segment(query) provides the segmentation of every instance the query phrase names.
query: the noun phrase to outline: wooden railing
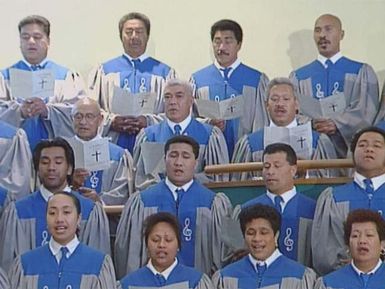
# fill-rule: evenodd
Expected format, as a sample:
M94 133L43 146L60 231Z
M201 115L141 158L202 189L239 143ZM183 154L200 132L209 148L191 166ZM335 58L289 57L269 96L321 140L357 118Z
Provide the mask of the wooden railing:
M218 165L211 165L205 167L205 174L213 174L230 173L237 172L258 171L262 170L263 166L263 162L249 162L245 163L238 163ZM353 168L353 161L350 159L331 159L329 160L298 160L297 166L299 170L319 169L332 168Z
M329 168L337 169L352 168L354 162L350 159L331 159L329 160L300 160L297 162L298 170L322 169ZM205 166L205 174L219 174L239 172L256 171L262 170L263 166L263 162L251 162L247 163L241 163ZM236 187L251 186L263 186L263 180L248 180L246 181L216 182L212 182L204 185L210 188ZM301 178L295 180L295 184L342 184L347 182L352 179L345 177L338 178L311 178L307 179ZM124 205L116 205L114 206L104 206L104 209L107 214L120 214L123 209Z

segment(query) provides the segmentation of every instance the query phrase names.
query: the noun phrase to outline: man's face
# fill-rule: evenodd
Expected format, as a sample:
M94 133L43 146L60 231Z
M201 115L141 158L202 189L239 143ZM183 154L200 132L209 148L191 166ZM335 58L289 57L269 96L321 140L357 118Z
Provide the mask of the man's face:
M97 106L91 103L80 103L75 106L73 118L73 125L75 133L80 139L87 141L93 139L97 135L98 129L101 124L103 120L103 117L97 107Z
M193 96L187 92L183 85L173 85L171 86L166 86L164 92L165 110L167 118L175 123L179 123L186 119L190 113L191 108L193 103Z
M359 138L355 149L353 158L355 166L357 172L361 174L367 178L370 178L381 175L385 173L385 143L384 139L382 135L376 132L367 132L362 134Z
M314 31L314 40L318 50L320 54L328 58L333 56L340 51L340 42L343 38L344 32L341 27L339 21L334 17L330 15L324 15L317 19L315 24Z
M50 147L42 149L38 167L38 175L41 182L44 187L53 193L64 189L67 184L67 175L71 175L72 168L67 162L64 149L61 147Z
M172 183L178 187L182 186L192 180L194 175L195 169L197 162L194 155L193 150L191 145L184 143L174 143L170 145L165 157L166 167L167 176Z
M294 185L294 177L296 173L296 165L290 165L286 158L286 152L278 152L271 154L265 154L263 161L263 168L262 173L266 188L273 194L280 195L292 189Z
M213 41L212 43L213 47L214 55L218 63L223 67L227 67L231 65L236 61L238 52L241 47L241 43L238 43L236 39L233 31L227 30L222 31L217 31L214 35Z
M47 56L50 41L45 33L42 26L38 24L27 24L22 27L20 33L20 48L23 56L25 60L31 64L38 64L46 58Z
M148 33L144 24L142 20L136 19L132 19L126 21L123 26L122 31L122 41L124 49L127 54L133 58L137 58L145 52L148 40Z
M266 106L271 119L277 126L286 126L294 120L296 113L299 108L299 104L294 95L292 87L286 84L280 84L272 87L270 91Z

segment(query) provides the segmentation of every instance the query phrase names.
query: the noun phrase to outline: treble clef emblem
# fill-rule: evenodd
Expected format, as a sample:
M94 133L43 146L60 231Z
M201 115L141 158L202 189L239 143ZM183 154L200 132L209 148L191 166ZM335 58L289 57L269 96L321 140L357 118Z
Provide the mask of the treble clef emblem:
M47 231L45 229L42 233L42 240L43 238L41 245L42 246L43 246L48 243L48 240L49 236Z
M145 87L146 82L145 78L141 78L140 83L139 92L142 93L147 91L146 86Z
M321 85L322 84L318 83L316 85L316 97L319 98L324 98L324 93L321 89Z
M339 83L337 82L335 82L333 86L333 90L332 93L333 95L337 93L338 93Z
M295 240L291 239L292 230L291 228L287 228L286 230L286 234L284 240L284 245L286 246L286 250L289 252L293 250L294 241Z
M192 231L189 227L190 223L190 219L188 218L186 218L184 223L184 227L182 233L186 241L191 241L192 235Z
M91 174L90 181L92 189L93 189L97 188L99 182L99 178L97 176L97 171L92 171Z

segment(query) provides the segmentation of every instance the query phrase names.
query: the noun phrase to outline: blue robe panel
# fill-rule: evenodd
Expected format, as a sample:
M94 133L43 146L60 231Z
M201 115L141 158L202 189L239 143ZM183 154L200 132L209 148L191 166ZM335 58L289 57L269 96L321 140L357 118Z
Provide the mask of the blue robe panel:
M152 287L162 287L159 283L156 277L148 267L144 266L138 270L128 275L121 280L121 284L123 289L127 289L131 287L141 287L145 288ZM199 283L201 279L203 274L199 272L192 268L183 265L178 263L171 273L163 286L171 285L183 282L189 282L189 288L196 288Z
M370 276L365 287L363 281L361 278L353 268L351 264L345 266L340 269L322 277L322 282L325 288L336 289L381 289L385 288L385 267L384 262L374 274Z
M43 121L40 117L36 117L30 118L24 120L21 126L27 133L28 140L32 151L40 140L44 139L48 139L48 131ZM55 63L51 61L47 61L43 66L42 69L49 69L53 71L55 76L55 80L63 80L67 77L68 69ZM10 67L5 69L1 71L5 80L9 80L10 76L9 69L14 68L22 70L31 71L30 67L23 61L20 61ZM47 103L48 99L43 100Z
M36 223L35 232L35 241L36 247L40 247L48 243L51 237L47 229L46 215L47 203L44 199L39 191L33 193L29 196L22 199L16 202L15 206L16 206L17 213L19 220L29 220L34 219ZM86 198L75 192L74 193L80 202L81 208L82 220L86 221L94 207L94 202Z
M259 277L255 269L248 256L243 257L242 259L223 268L219 273L221 278L233 278L237 280L238 284L238 288L247 289L263 288L276 285L280 286L283 279L288 278L294 278L300 280L304 278L306 267L281 255L269 266L261 277Z
M81 243L78 246L61 268L60 267L55 257L50 250L48 245L33 250L26 253L21 256L21 261L24 277L37 276L39 289L51 288L62 289L73 288L71 289L80 288L82 277L86 275L94 275L99 276L106 255Z
M139 93L157 91L158 88L151 87L153 76L158 76L166 79L170 72L171 68L165 64L153 58L149 57L142 62L138 63L137 67L134 67L131 61L124 55L123 55L102 64L103 70L105 74L114 73L119 73L120 81L120 87L128 90L132 93ZM136 134L120 133L117 143L120 146L129 150L132 155L136 138Z
M179 222L181 230L181 248L178 255L178 260L183 264L194 268L195 260L195 234L197 223L196 224L197 212L197 208L206 208L210 210L215 196L215 193L196 182L193 183L187 192L185 192L181 199L179 207L173 197L172 193L166 185L164 181L149 188L141 193L141 200L143 201L144 207L156 207L158 212L169 212L176 216Z
M262 76L262 73L241 63L231 74L228 81L225 81L218 69L214 64L208 66L198 71L192 75L196 89L197 90L204 89L208 89L209 96L209 100L220 101L235 97L243 94L246 86L258 89L260 84L260 80ZM229 158L231 159L234 147L240 136L238 131L242 125L241 123L241 118L236 118L231 120L227 120L224 133L229 153ZM251 116L243 116L248 118L249 124L245 125L252 129L254 117L250 115ZM259 110L250 113L258 114ZM265 124L261 122L261 127ZM247 133L251 133L250 129Z
M313 220L316 203L315 201L297 192L296 194L286 205L282 215L281 214L282 219L278 243L279 243L279 248L282 254L293 260L298 261L299 254L305 249L298 245L301 240L299 240L299 234L301 229L300 224L300 219ZM262 195L243 204L242 209L256 204L262 204L274 207L273 201L265 194Z

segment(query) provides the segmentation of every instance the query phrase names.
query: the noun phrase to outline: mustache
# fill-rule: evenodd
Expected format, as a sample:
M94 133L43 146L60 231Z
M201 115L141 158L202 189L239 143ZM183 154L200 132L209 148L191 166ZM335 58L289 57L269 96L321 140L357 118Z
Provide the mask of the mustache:
M331 42L324 37L323 37L319 39L317 43L319 45L321 45L323 43L331 44L329 43Z
M224 55L229 56L229 53L228 53L223 50L219 49L218 51L217 49L217 54L220 55Z

